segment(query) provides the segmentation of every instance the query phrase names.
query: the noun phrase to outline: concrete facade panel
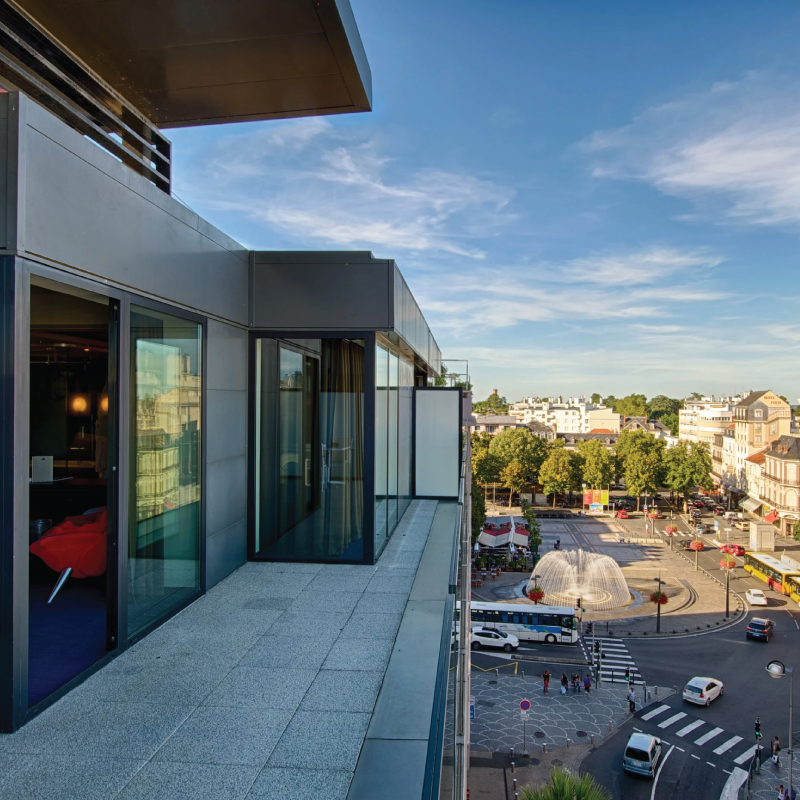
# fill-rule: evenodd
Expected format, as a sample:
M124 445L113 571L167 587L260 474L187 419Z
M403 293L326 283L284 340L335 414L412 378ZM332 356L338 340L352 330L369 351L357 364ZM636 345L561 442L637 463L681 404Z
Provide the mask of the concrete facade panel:
M206 432L207 448L207 463L221 461L246 455L247 427L247 393L243 391L230 391L208 390L206 394L207 412L207 428Z
M246 525L244 519L212 536L206 541L206 589L210 588L225 578L246 561Z
M246 518L247 482L246 457L242 456L222 461L211 462L207 465L206 480L206 536L210 537L233 524Z

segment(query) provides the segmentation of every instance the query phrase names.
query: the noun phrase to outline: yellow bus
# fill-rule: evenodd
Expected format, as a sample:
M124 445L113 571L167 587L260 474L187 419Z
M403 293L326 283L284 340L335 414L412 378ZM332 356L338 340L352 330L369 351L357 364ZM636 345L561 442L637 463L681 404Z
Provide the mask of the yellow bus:
M800 586L800 570L771 555L762 553L746 553L744 557L744 569L755 577L767 583L770 588L785 594L791 594L793 585L789 583L790 578L797 578Z
M793 600L800 605L800 576L789 576L786 580L789 590L789 594L792 600Z

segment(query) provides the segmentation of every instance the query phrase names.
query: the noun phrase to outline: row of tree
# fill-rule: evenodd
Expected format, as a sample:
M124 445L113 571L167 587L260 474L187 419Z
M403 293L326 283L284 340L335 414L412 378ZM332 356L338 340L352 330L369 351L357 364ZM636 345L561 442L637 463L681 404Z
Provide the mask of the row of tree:
M567 450L562 438L549 443L533 434L530 429L523 427L504 430L495 437L485 433L472 435L474 478L484 485L499 478L512 494L521 492L531 485L540 484L547 495L565 494L587 488L606 488L616 480L623 480L631 496L651 495L664 486L684 498L698 487L712 489L711 458L708 446L704 443L679 442L675 447L667 448L665 442L642 430L622 432L614 449L608 449L598 439L579 442L577 451Z

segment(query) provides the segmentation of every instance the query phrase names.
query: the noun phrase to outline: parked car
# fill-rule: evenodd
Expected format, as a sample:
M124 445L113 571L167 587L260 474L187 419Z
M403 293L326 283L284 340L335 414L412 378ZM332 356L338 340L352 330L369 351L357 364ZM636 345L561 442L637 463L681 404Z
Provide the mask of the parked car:
M692 505L696 508L701 509L705 506L702 500L695 500Z
M474 650L479 650L483 647L496 648L502 649L506 652L511 652L519 647L519 641L517 637L502 631L485 629L474 629L471 633L471 648Z
M629 514L627 509L623 508L622 508L615 513L615 517L621 519L629 519Z
M746 639L756 639L765 641L769 641L774 631L774 624L771 619L753 617L749 622L746 631Z
M746 551L742 545L734 544L726 544L719 547L719 552L737 556L744 556Z
M660 739L651 735L638 732L633 732L630 737L625 748L623 759L623 767L624 771L640 774L652 778L656 773L662 752L662 743Z
M724 514L726 509L722 506L716 506L714 509L714 514L718 516L720 516Z
M767 597L761 589L748 589L745 594L747 600L750 605L761 605L765 606L768 605Z
M702 705L709 706L712 701L723 694L724 690L724 686L721 681L707 677L694 677L685 686L683 690L683 697L684 701Z

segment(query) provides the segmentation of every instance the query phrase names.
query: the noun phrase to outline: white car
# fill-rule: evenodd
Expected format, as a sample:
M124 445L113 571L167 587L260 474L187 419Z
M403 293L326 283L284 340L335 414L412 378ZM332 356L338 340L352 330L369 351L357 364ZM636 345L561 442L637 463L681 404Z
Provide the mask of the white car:
M519 642L518 638L512 634L509 634L502 631L485 629L473 629L471 633L471 648L474 650L479 650L483 647L496 648L502 649L506 652L510 652L517 649Z
M752 605L760 605L764 606L768 605L767 598L762 590L758 589L748 589L745 594L747 601Z
M683 700L701 705L709 706L712 701L723 694L724 686L721 681L707 677L693 677L685 686L683 690Z

